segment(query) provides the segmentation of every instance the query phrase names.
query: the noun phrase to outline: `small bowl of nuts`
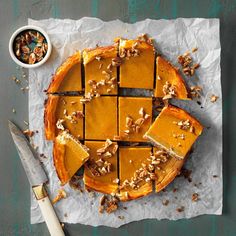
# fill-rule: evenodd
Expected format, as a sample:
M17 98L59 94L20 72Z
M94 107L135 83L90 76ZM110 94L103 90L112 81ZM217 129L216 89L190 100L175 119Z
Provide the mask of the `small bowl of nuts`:
M10 39L9 44L9 51L12 58L19 66L26 68L35 68L40 66L46 62L50 55L52 50L52 46L48 34L41 28L36 26L28 25L20 28L13 33Z

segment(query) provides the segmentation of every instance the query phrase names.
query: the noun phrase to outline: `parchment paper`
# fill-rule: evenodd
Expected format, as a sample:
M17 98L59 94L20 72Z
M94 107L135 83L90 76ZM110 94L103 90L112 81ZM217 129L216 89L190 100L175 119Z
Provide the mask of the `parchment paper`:
M45 141L43 120L45 93L42 91L48 87L52 75L56 69L66 58L77 50L98 45L107 45L112 43L115 37L134 38L142 33L147 33L154 38L157 50L177 66L177 56L196 46L200 49L193 56L195 61L201 63L201 67L198 69L195 77L185 79L189 85L199 85L203 87L202 105L200 106L194 101L174 101L172 102L189 111L200 120L205 127L203 134L197 142L193 153L186 163L186 167L192 171L192 183L179 176L165 191L158 194L154 193L141 199L123 204L128 210L121 209L110 215L98 213L98 205L100 194L96 193L94 197L88 194L73 190L68 186L64 187L69 196L55 205L56 212L62 222L87 224L95 226L102 225L117 227L130 222L150 218L163 219L165 218L175 220L182 218L189 218L204 214L214 214L218 215L222 213L222 111L220 69L220 54L219 19L185 19L181 18L174 20L147 20L131 24L124 23L118 20L105 22L99 19L86 17L76 21L67 19L66 20L52 19L36 21L29 18L29 24L40 26L48 32L53 45L53 52L49 61L38 69L29 69L29 115L30 129L40 131L33 138L34 144L38 146L38 154L43 153L47 158L40 157L48 174L49 180L48 190L51 198L55 197L60 186L52 161L52 143ZM38 223L43 221L38 205L32 195L31 210L31 223ZM212 93L220 97L216 103L211 103L209 97ZM198 202L192 202L191 198L193 193L198 193L200 198ZM167 206L163 206L162 201L167 199L171 202ZM182 206L186 209L180 213L175 209ZM173 188L178 188L177 192L173 193ZM124 216L124 219L119 219L118 216ZM218 175L214 179L213 175Z

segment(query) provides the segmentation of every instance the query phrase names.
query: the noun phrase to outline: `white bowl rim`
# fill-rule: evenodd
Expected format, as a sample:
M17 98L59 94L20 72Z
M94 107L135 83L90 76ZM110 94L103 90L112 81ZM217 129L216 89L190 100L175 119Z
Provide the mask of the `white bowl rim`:
M48 35L45 30L44 30L40 27L32 25L26 25L22 27L21 27L14 32L11 37L9 41L9 52L11 57L14 61L17 64L22 67L27 68L35 68L40 66L46 62L50 56L52 49L52 47L50 39ZM27 64L22 62L16 57L14 52L13 49L13 44L16 37L18 35L22 32L30 29L33 30L35 30L42 34L45 38L47 42L48 46L48 48L47 52L44 57L41 61L34 64Z

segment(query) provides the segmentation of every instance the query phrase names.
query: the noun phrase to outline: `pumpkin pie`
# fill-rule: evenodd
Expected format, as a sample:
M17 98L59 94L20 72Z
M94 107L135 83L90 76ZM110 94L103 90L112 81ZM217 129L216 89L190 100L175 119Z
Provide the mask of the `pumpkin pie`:
M154 47L150 40L145 40L141 39L131 40L120 39L119 50L119 55L122 59L122 62L120 66L120 87L127 88L136 88L149 89L153 89L154 85L154 74L155 52Z
M60 180L62 185L66 184L72 177L88 159L89 155L84 146L75 138L66 131L63 131L59 133L59 135L55 138L54 142L53 151L53 156L54 164L58 177Z
M202 133L203 127L198 120L197 120L184 110L180 108L171 105L167 105L169 106L163 108L163 109L144 136L153 142L157 145L169 151L170 154L183 160L190 150L192 146L198 137Z
M169 185L175 178L180 172L182 167L187 157L186 155L184 159L179 159L169 154L164 150L160 148L156 147L153 148L153 152L152 161L157 165L155 169L156 178L155 183L155 192L159 192Z
M142 137L146 132L150 126L152 121L152 98L138 97L119 97L119 136L122 137L122 140L129 141L139 142L143 142L148 141Z
M83 179L86 188L90 189L107 194L111 194L116 192L118 188L118 181L117 160L117 156L118 146L116 142L112 142L108 139L105 143L100 141L86 141L85 144L89 150L90 160L85 164L84 175Z
M83 104L80 103L81 96L59 96L50 94L46 102L45 106L44 117L45 131L45 135L47 140L53 140L61 130L67 130L74 136L79 139L83 139L84 135L83 136L84 128L84 123Z
M82 91L82 83L81 62L81 52L79 51L77 52L71 56L58 68L56 72L53 76L52 80L47 90L48 93L55 93L73 91Z
M113 139L113 137L117 135L117 97L115 96L100 96L102 97L95 98L93 99L89 102L85 104L85 139L96 140L106 140L107 138L112 139Z
M156 60L156 80L155 97L160 97L168 99L171 98L185 99L189 99L188 94L188 92L184 81L182 77L178 71L170 62L166 61L163 57L159 56L158 56Z
M124 201L136 199L141 197L147 195L152 192L152 176L148 175L154 170L146 170L149 163L148 159L150 156L151 151L151 147L119 147L119 168L120 190L120 200Z
M116 43L115 45L103 47L97 47L93 49L85 49L83 52L83 61L85 69L85 92L86 94L90 93L94 94L117 94L117 60L118 47Z

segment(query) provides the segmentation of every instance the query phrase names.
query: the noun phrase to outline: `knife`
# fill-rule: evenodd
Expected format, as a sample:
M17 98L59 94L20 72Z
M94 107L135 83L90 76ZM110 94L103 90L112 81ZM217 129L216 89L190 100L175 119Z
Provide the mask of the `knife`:
M48 179L42 166L35 152L23 133L17 126L10 121L8 121L10 131L18 152L23 166L35 196L40 208L45 221L51 236L63 236L65 235L62 229L61 225L50 201L44 185L48 180Z

